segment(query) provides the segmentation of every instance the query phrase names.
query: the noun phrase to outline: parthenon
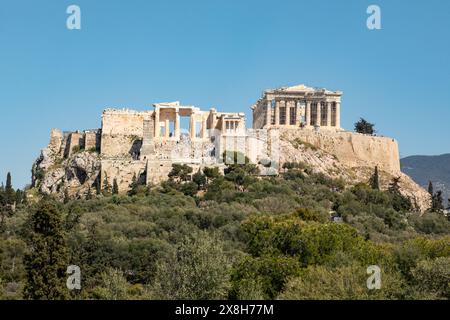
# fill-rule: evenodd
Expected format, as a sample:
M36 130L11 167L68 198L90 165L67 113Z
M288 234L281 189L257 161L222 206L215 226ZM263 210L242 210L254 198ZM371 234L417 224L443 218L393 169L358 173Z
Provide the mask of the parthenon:
M262 97L252 106L253 114L253 129L284 128L293 128L297 127L308 128L320 128L336 130L340 130L340 107L342 92L308 87L304 85L298 85L296 86L265 90Z

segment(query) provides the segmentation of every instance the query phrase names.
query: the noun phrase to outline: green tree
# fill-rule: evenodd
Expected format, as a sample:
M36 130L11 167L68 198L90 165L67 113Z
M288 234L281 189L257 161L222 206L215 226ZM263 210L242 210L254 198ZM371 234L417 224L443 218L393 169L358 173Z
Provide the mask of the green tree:
M205 232L194 233L191 237L186 237L176 250L167 257L158 263L155 281L155 293L158 298L167 299L184 299L201 300L226 299L230 285L230 278L231 262L223 250L221 241L210 236Z
M360 118L360 120L356 122L354 126L357 133L365 134L369 135L373 135L375 132L374 127L375 125L369 122L362 118Z
M7 175L6 183L5 188L5 198L6 204L8 204L12 205L15 201L15 192L12 185L12 180L10 172L8 172Z
M399 274L382 270L382 286L380 290L368 290L366 283L367 279L366 266L361 266L357 264L335 268L330 268L323 266L311 266L299 277L291 279L287 284L283 292L278 298L282 300L357 300L362 299L366 300L371 299L401 299L404 295L404 281Z
M103 183L103 194L104 196L108 196L111 195L112 191L112 187L109 182L107 174L105 172L105 177Z
M116 178L114 178L113 181L112 194L115 195L119 194L119 188L118 183Z
M393 208L397 211L409 211L413 209L413 206L410 199L402 195L400 191L400 177L394 177L391 181L388 188L388 191L391 196L391 200Z
M442 213L444 209L443 198L442 192L443 191L439 190L432 196L432 202L431 211L433 212Z
M189 166L185 164L181 165L182 164L172 164L172 168L171 172L169 172L168 176L169 178L178 182L182 182L190 180L190 177L192 173L193 169Z
M415 298L425 298L427 297L435 299L450 299L450 257L439 257L432 260L421 260L412 271L413 281L415 288L415 294L419 296Z
M208 182L215 179L220 177L221 175L218 167L205 167L204 169L203 167L203 172L207 179L207 183Z
M129 186L130 190L129 189L128 195L132 196L137 194L137 191L139 184L138 185L136 174L134 174L132 178L132 182L131 183Z
M99 286L94 289L94 296L99 299L104 300L126 300L128 297L128 290L130 286L120 270L111 268L108 268L106 271L101 273L101 282Z
M206 175L201 172L200 169L193 175L193 182L197 184L199 187L200 188L204 188L206 183Z
M64 189L63 198L63 203L66 204L70 201L70 196L68 190L68 188L66 188Z
M65 236L61 214L54 202L48 198L44 198L38 205L37 209L32 213L30 222L31 228L31 236L28 244L29 250L24 258L24 262L26 273L26 283L24 289L24 297L27 299L47 299L51 300L66 299L68 295L68 291L66 287L66 269L68 265L68 254L66 246Z
M88 191L86 195L86 199L88 200L91 200L93 197L91 189L91 186L90 188L89 186Z
M429 181L428 188L428 193L432 196L434 195L434 191L432 181Z
M378 166L375 166L374 172L370 179L369 184L370 185L372 189L376 190L380 190L379 177Z
M101 188L100 177L100 173L95 180L94 184L96 192L96 195L100 195L101 193Z

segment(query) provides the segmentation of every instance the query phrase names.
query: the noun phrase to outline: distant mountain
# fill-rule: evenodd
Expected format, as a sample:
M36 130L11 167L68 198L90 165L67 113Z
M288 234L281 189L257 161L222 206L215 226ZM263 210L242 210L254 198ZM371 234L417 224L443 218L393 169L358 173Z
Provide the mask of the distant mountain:
M427 189L429 181L432 181L435 191L442 190L444 194L444 200L450 199L450 154L443 154L445 155L433 156L411 156L401 159L401 171L408 175L417 183Z

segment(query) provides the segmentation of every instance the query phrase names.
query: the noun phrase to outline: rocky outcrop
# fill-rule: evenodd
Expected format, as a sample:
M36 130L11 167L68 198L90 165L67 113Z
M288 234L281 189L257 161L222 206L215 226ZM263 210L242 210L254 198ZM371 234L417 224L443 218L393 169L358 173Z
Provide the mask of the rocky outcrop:
M151 146L152 154L147 157L142 155L136 159L128 153L122 156L108 157L97 152L95 147L85 151L84 147L89 144L78 143L80 138L78 133L71 133L67 137L57 130L52 130L50 142L33 166L33 186L43 193L56 194L61 198L67 193L72 197L83 197L99 183L100 187L107 180L109 185L115 180L121 193L126 192L134 178L148 184L161 182L167 175L173 162L190 164L197 171L200 165L217 165L213 154L214 144L210 142L193 143L182 136L180 141L165 141ZM291 129L270 129L279 131L279 166L286 162L305 162L316 172L322 173L333 178L341 178L350 185L362 182L367 182L374 171L375 166L379 167L381 188L387 188L393 177L400 177L401 192L410 199L419 210L423 211L429 208L430 198L428 193L400 170L397 142L391 138L367 136L349 132L333 131L317 132L313 130ZM263 143L263 150L270 146ZM262 156L256 151L257 158ZM103 147L106 141L101 141ZM94 132L92 139L96 137ZM251 143L253 148L255 143Z
M95 184L100 172L101 164L99 155L95 152L81 150L72 154L68 157L64 157L62 135L58 134L58 130L52 130L51 138L48 147L42 150L40 155L33 165L32 174L32 186L45 194L54 194L61 198L67 193L70 197L79 198L84 197L88 192L90 188L95 188Z
M303 162L311 166L314 172L321 173L333 178L341 178L350 185L362 182L367 183L374 171L375 166L379 166L381 188L386 189L394 177L400 177L400 183L401 193L410 199L419 211L424 211L430 207L430 197L427 191L417 184L408 176L400 171L398 160L398 154L397 143L390 138L374 139L374 137L345 132L346 139L342 139L344 133L316 133L312 131L290 130L283 130L280 135L280 164L287 162ZM382 139L385 139L385 146Z

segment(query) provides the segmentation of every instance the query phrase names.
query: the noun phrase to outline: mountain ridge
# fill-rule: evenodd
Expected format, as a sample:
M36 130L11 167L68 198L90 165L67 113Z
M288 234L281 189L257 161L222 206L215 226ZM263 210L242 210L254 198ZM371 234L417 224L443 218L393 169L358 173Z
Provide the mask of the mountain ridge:
M430 180L433 184L435 191L440 190L444 193L444 199L447 204L450 197L450 153L446 153L439 155L416 155L405 157L401 159L401 171L408 175L417 183L426 189Z

